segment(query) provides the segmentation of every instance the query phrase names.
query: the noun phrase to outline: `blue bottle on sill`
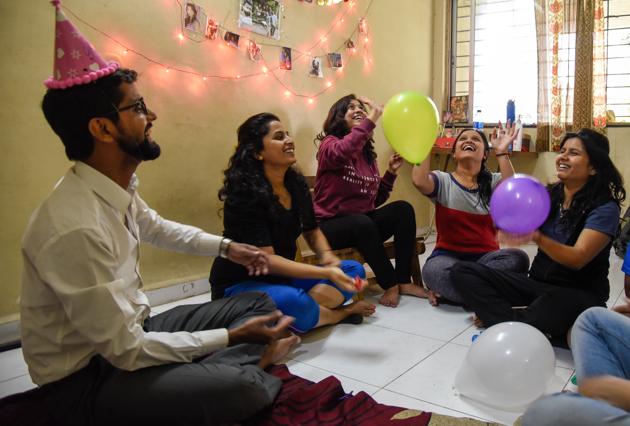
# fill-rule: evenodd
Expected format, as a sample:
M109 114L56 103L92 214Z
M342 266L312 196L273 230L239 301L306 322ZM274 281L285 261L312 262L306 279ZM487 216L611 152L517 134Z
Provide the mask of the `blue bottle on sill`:
M513 99L509 99L507 103L506 112L506 123L511 122L509 123L514 123L516 118L515 111L515 102Z
M473 128L478 130L483 131L484 125L481 115L481 111L479 108L474 115L473 120Z

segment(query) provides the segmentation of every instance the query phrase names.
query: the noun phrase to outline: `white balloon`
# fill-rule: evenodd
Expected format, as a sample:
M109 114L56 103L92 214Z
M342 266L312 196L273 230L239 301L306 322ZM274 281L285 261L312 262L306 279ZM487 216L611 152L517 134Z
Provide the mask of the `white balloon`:
M461 395L499 409L519 411L544 393L555 372L555 355L552 347L548 340L539 330L525 323L513 322L499 323L487 329L472 344L455 380L455 387Z

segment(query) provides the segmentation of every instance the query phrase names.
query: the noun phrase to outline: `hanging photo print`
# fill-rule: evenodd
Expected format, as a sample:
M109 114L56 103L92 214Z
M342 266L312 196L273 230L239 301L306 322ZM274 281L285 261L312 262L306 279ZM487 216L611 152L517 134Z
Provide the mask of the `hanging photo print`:
M215 40L216 39L218 35L218 31L219 27L217 22L216 21L212 19L208 19L207 23L205 37L211 40Z
M330 53L327 55L328 57L329 64L331 68L342 68L343 66L341 53L335 53Z
M280 33L279 26L281 15L281 4L280 0L240 0L239 14L238 21L238 27L278 40L280 39Z
M189 2L185 2L184 7L184 12L182 15L182 25L187 35L194 38L198 37L202 37L205 35L207 16L203 8L195 3Z
M362 34L367 35L368 33L368 29L367 22L364 17L359 20L358 27L359 34Z
M280 69L286 70L290 70L292 69L291 48L287 47L282 47L280 57Z
M323 72L322 61L321 57L312 57L311 60L309 74L310 77L323 78Z
M254 40L250 40L248 46L248 52L250 60L257 62L261 59L261 49Z
M232 32L226 31L224 37L225 42L229 45L235 48L238 48L239 44L240 35L237 34Z

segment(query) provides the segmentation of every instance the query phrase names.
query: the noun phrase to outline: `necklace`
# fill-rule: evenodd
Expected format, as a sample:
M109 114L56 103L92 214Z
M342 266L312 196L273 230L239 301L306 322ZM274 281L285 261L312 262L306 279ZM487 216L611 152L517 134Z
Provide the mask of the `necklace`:
M477 189L478 189L478 184L477 182L473 182L469 184L464 183L464 182L461 176L455 171L453 174L455 176L456 180L459 184L465 188L470 191Z

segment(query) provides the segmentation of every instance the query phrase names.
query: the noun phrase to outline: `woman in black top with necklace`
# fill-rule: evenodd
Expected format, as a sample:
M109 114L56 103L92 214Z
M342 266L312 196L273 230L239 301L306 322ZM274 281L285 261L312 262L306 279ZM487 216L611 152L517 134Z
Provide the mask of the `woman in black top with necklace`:
M344 305L357 290L355 284L356 277L365 278L363 266L354 261L341 261L332 254L329 244L316 223L310 194L304 178L293 166L296 162L294 142L278 118L271 113L261 113L247 119L238 129L238 144L225 173L224 183L218 195L224 203L224 237L258 246L270 255L269 264L270 275L250 277L245 268L224 258L216 259L211 269L210 278L213 299L249 291L262 291L269 294L283 313L296 317L294 326L297 331L305 332L315 327L346 321L357 323L374 312L374 306L363 301ZM296 240L302 234L311 248L316 253L322 266L307 265L293 261L297 249Z

